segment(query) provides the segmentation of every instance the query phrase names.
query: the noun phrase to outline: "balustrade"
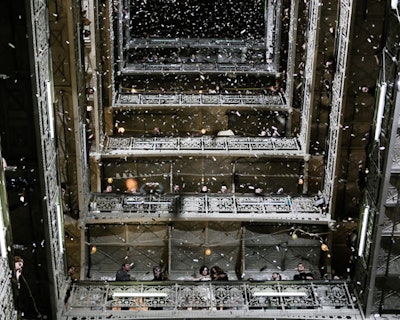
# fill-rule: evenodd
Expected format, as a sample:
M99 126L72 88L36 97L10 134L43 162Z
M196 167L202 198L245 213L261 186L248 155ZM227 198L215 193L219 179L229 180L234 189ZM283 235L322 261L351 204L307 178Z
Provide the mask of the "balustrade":
M135 318L163 318L167 317L180 318L195 317L201 315L209 317L271 318L282 319L292 318L301 319L309 318L318 319L326 318L333 319L363 319L357 307L353 303L354 299L346 282L340 281L320 281L300 282L290 281L268 282L244 282L240 281L222 282L168 282L131 282L127 283L103 282L78 282L73 286L69 300L63 314L64 319L102 319L106 318L125 319L134 312ZM341 309L339 315L335 316L334 309Z
M215 73L219 74L223 72L232 72L236 74L246 73L247 74L251 73L260 74L275 74L277 71L276 66L272 64L232 64L210 63L129 63L124 67L122 68L121 73L125 75L149 73L192 73L196 72Z
M206 136L200 137L152 137L148 138L122 137L107 137L104 143L104 147L101 153L92 152L90 156L110 158L129 156L150 156L175 155L178 153L182 156L186 155L213 154L228 154L232 156L239 155L249 155L249 152L254 155L261 156L281 156L293 158L302 158L304 155L301 146L296 138L270 138L248 137L226 137L218 136L216 137Z
M190 220L206 219L219 221L223 220L240 221L288 221L304 223L323 224L331 222L330 215L322 211L319 207L315 206L315 198L309 197L271 196L263 197L239 194L228 194L224 195L216 194L181 195L173 194L167 194L159 196L145 196L138 194L120 194L99 193L93 194L89 211L85 217L86 223L117 223L133 221L146 221L150 220L168 221L172 218Z
M179 93L175 94L143 94L121 93L121 92L116 95L114 107L118 108L122 107L143 106L157 106L164 105L168 107L175 106L204 106L208 107L223 106L236 106L249 107L260 106L272 108L275 110L284 110L289 111L290 107L286 105L284 97L280 95L265 95L261 94L257 95L221 94L183 94Z
M219 49L223 48L230 49L240 49L244 48L251 49L256 49L261 50L265 49L265 43L264 39L257 39L253 40L245 39L229 39L207 38L175 38L171 39L155 38L137 38L129 40L129 48L136 50L142 48L161 48L159 47L168 48L170 47L175 48L181 48L185 47L196 48L214 48Z

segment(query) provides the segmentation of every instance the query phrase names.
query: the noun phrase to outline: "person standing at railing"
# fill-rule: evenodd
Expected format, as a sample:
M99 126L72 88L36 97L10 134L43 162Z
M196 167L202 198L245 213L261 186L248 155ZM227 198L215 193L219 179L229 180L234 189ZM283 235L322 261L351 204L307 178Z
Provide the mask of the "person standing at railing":
M131 278L129 273L131 270L133 264L130 264L125 262L125 263L122 264L121 269L118 270L116 274L116 281L131 281ZM129 307L121 307L121 310L129 310Z
M75 273L76 269L75 266L71 265L69 265L67 271L67 276L68 274L67 282L69 282L69 286L66 292L66 296L65 297L64 302L66 305L68 301L71 294L72 288L74 283L78 281L79 280L75 277Z
M160 266L155 266L153 269L153 281L164 281L169 280L168 278L162 270Z
M153 137L159 137L163 134L162 133L159 127L154 127L153 130Z
M129 272L131 271L131 264L127 263L123 263L120 269L117 271L116 276L116 281L129 281L131 280Z
M313 274L309 272L306 272L305 269L304 265L301 263L299 263L297 267L298 274L295 274L293 278L293 280L313 280L314 278Z
M210 281L211 279L209 272L209 268L207 266L203 265L204 266L201 266L199 271L200 275L199 281Z
M222 270L219 266L213 266L210 271L211 280L214 281L228 281L228 274Z
M282 278L281 274L277 272L273 272L271 278L272 281L278 281L282 280Z

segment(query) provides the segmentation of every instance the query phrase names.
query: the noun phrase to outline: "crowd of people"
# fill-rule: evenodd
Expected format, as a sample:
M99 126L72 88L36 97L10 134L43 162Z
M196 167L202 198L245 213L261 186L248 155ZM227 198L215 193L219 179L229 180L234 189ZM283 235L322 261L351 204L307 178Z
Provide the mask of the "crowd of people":
M199 270L199 276L193 279L199 281L228 281L229 279L228 273L220 267L216 265L210 268L206 265L202 265ZM115 281L130 281L132 280L129 273L134 263L128 263L124 262L121 267L116 273ZM307 272L303 263L298 263L297 268L297 273L293 275L293 280L297 281L308 280L314 280L315 278L312 272ZM168 276L166 271L162 267L157 265L153 267L153 277L152 281L165 281L170 280ZM278 272L273 272L270 278L264 280L267 281L272 281L291 280L284 277ZM249 281L254 281L254 279L250 278Z

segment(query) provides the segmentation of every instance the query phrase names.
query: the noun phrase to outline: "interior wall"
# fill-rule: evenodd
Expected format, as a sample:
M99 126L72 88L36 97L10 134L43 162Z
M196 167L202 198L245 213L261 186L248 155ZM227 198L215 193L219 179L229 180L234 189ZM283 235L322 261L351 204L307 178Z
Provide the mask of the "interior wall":
M206 265L210 268L217 265L227 272L230 280L268 280L273 272L279 272L287 279L291 279L296 271L297 263L302 262L312 272L316 278L320 278L321 258L321 242L326 242L325 231L316 227L306 226L290 227L283 225L244 225L240 222L176 222L169 224L92 225L88 229L88 249L90 253L88 276L94 280L114 280L116 272L124 262L135 264L131 272L132 278L136 280L152 280L152 268L157 265L161 266L169 275L170 280L195 280L199 278L199 270L202 265Z
M121 159L116 162L112 160L103 163L102 167L103 173L103 191L108 183L107 179L112 178L113 192L125 192L127 179L134 178L137 182L139 188L144 182L157 182L163 184L164 192L172 192L171 187L176 184L180 187L181 192L199 192L204 184L209 188L209 192L219 192L222 185L226 185L229 192L252 193L256 187L262 187L264 195L278 193L279 189L283 188L282 193L296 196L302 192L298 183L299 176L303 174L303 160L280 160L239 158L235 159L230 157L183 157L174 159L148 159L144 160ZM317 192L322 176L321 171L323 167L318 166L318 161L311 160L310 165L310 179L312 184L312 190Z
M229 126L227 113L225 109L219 108L210 108L206 109L193 107L188 108L172 109L170 108L161 110L156 108L136 111L118 110L114 111L114 134L118 134L118 128L123 127L124 129L122 136L151 137L156 136L160 137L167 136L171 136L188 137L205 135L215 135L222 130L227 130ZM159 132L155 133L153 128L158 128Z

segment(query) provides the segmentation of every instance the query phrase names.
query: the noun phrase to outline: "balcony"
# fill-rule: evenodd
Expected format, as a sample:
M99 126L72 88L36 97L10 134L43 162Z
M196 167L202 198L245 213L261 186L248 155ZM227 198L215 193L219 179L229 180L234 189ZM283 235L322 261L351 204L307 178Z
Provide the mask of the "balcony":
M290 318L301 319L329 319L335 317L340 309L340 317L344 319L364 319L358 308L354 303L355 297L351 294L347 282L339 281L322 281L298 282L292 281L270 282L243 282L239 281L223 282L183 282L168 281L164 282L78 282L73 285L68 303L63 313L63 319L104 319L108 318L117 319L137 318L142 319L172 318L176 319L189 318L263 318L286 319Z
M142 74L155 74L159 73L161 74L166 72L171 73L187 74L190 73L214 73L218 74L228 72L238 74L247 74L251 73L258 74L268 74L272 75L276 74L276 68L271 64L231 64L209 63L194 63L190 64L186 63L168 63L164 64L158 63L129 63L121 69L121 73L125 75Z
M135 50L145 48L169 48L167 47L176 48L182 48L186 47L195 48L203 48L210 49L208 48L222 49L220 48L229 49L244 49L242 48L250 49L265 50L265 43L264 39L253 40L235 39L202 38L136 38L134 39L130 39L129 44L129 48Z
M99 153L91 152L91 156L106 158L137 157L166 156L176 156L178 152L180 156L194 156L203 155L207 156L211 155L234 156L248 156L250 155L257 156L285 157L302 159L305 155L297 139L295 138L274 138L242 137L202 136L200 137L152 137L148 138L124 137L107 137L105 141L103 150Z
M230 107L246 107L250 108L259 107L263 107L275 110L290 111L291 109L286 103L282 95L267 95L261 94L257 95L225 94L185 94L181 93L171 94L140 94L119 92L115 99L113 108L119 108L124 107L128 108L135 107L158 107L162 106L169 107Z
M262 197L240 194L229 194L225 195L215 194L204 194L186 195L168 194L160 196L147 196L131 194L122 194L98 193L92 195L91 204L88 214L84 218L86 223L90 224L97 223L121 223L154 221L163 222L174 220L195 221L248 221L271 222L283 222L319 224L328 224L331 220L330 215L324 212L316 205L314 197L301 197L279 196Z

